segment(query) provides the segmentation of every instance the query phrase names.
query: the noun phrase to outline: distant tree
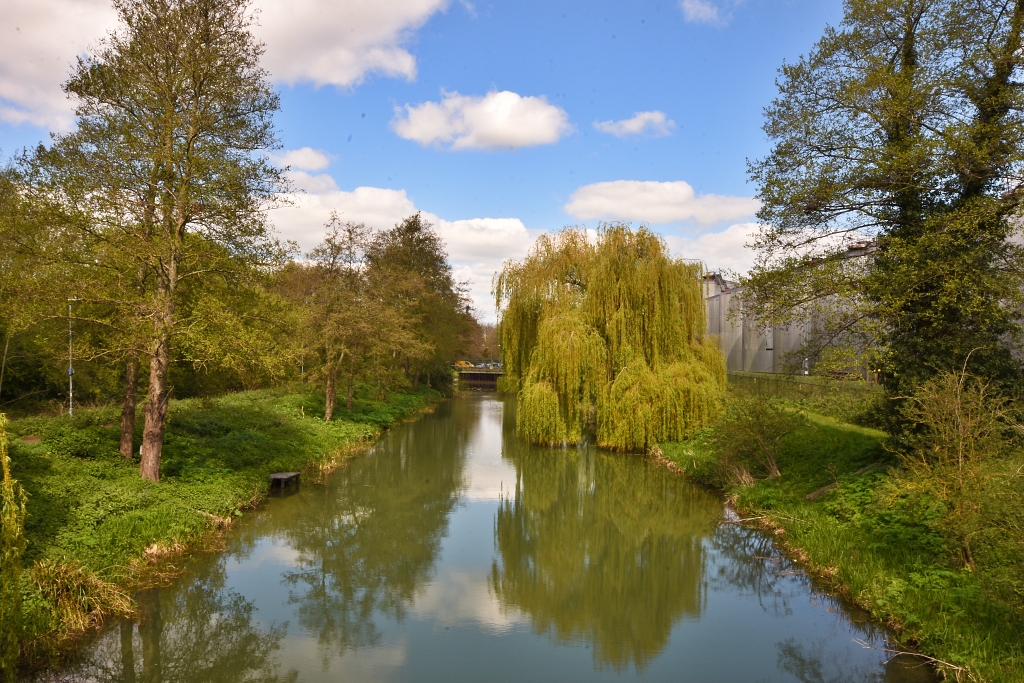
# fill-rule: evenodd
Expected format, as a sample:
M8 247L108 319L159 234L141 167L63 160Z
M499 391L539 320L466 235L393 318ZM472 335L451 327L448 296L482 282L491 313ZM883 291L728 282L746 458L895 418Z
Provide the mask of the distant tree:
M485 359L497 359L498 355L497 326L492 323L480 323L474 320L470 336L470 344L468 348L467 353L470 358Z
M180 315L188 294L197 302L204 284L216 275L229 278L236 269L280 259L280 248L268 234L264 211L285 185L279 170L269 165L262 152L277 145L271 119L280 104L258 62L264 47L251 36L247 0L114 0L121 28L102 41L91 57L80 60L65 89L77 102L78 130L56 138L51 149L40 148L33 160L34 184L47 199L84 214L87 220L68 225L119 275L119 313L130 317L144 333L139 351L150 360L141 469L143 478L159 480L163 437L171 388L168 380L174 339L186 331Z
M777 100L766 110L765 130L773 144L770 154L750 166L762 203L757 265L746 282L746 302L765 322L794 323L820 302L841 300L831 326L836 340L848 332L875 337L890 397L908 395L916 385L971 358L969 371L1011 394L1019 386L1020 364L1010 352L1020 335L1020 312L1024 299L1024 250L1010 238L1017 228L1023 194L1020 189L1024 147L1024 48L1024 1L986 0L847 0L842 25L828 30L807 57L782 67ZM866 239L874 242L851 268L849 245Z
M417 334L420 320L415 308L423 297L421 278L406 269L387 262L387 256L373 268L367 262L367 253L374 245L372 232L363 224L341 221L336 212L332 212L323 241L307 255L307 264L292 264L281 274L286 294L304 310L300 345L309 353L315 353L320 362L312 368L311 376L322 382L325 389L325 419L331 420L335 412L339 379L345 383L346 408L352 411L355 386L360 381L375 383L380 394L393 388L404 361L419 363L431 355L433 348Z
M473 323L465 293L465 288L455 281L443 241L430 225L417 213L391 228L375 235L366 252L368 276L374 296L387 301L391 309L400 310L413 327L416 336L423 346L412 349L415 353L400 353L400 360L414 385L418 385L420 377L443 379L450 377L450 367L466 348ZM422 353L425 347L430 347L430 352Z

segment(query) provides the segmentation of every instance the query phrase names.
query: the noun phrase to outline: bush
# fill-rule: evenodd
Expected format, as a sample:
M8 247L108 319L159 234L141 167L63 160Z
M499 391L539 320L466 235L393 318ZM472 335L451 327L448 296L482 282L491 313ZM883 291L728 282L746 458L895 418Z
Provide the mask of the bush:
M808 426L809 422L802 413L787 408L763 395L750 395L736 394L729 399L724 416L714 425L712 440L718 454L724 480L740 484L753 483L751 469L760 469L770 480L781 475L778 465L778 454L783 439L794 431Z
M921 385L907 403L906 416L914 426L908 441L908 448L900 454L904 468L895 480L895 491L902 495L932 499L944 510L937 524L959 553L958 561L964 566L975 568L972 540L989 523L984 508L998 503L1006 484L997 465L1009 452L1009 442L1005 437L1009 415L1008 401L992 394L987 383L964 372L943 372Z
M0 671L6 680L15 681L15 669L19 654L19 643L21 596L20 585L21 561L25 546L24 522L25 516L25 495L20 485L11 475L7 444L7 417L0 413L0 465L2 469L3 479L0 483Z

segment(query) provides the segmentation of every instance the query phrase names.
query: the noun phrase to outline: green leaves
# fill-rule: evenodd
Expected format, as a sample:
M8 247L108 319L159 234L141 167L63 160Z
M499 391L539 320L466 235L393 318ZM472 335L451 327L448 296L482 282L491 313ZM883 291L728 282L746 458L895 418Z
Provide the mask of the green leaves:
M24 525L26 496L20 484L12 478L8 454L7 417L0 412L0 465L2 469L3 479L0 483L0 671L5 679L13 681L16 677L16 668L20 653L19 639L21 630L21 567L22 555L25 549L25 532Z
M828 30L809 55L781 69L778 98L766 111L765 129L774 144L770 155L749 165L762 202L757 265L745 282L744 303L765 323L804 325L808 339L805 354L829 372L843 356L853 369L883 369L892 396L905 394L937 372L963 363L970 353L972 369L1009 391L1020 366L1008 350L1021 333L1015 312L1024 301L1024 251L1010 239L1023 196L1015 190L1024 152L1024 95L1017 84L1024 70L1024 3L995 0L849 0L841 26Z
M685 438L712 422L725 381L725 366L719 350L705 340L706 326L700 265L669 257L662 241L644 226L635 232L623 224L603 225L594 244L582 229L572 227L552 236L541 236L525 261L507 263L495 279L494 290L500 313L499 333L505 373L500 386L520 390L517 429L522 436L547 444L581 442L585 429L594 426L599 445L629 451L645 450L660 440Z

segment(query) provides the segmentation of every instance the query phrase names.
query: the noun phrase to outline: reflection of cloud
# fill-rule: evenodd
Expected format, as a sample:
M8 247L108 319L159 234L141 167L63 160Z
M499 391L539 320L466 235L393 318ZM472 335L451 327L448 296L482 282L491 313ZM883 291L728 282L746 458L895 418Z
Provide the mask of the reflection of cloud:
M278 542L273 537L266 537L258 540L243 557L229 556L227 561L232 565L231 571L247 572L259 569L263 564L274 564L291 569L298 563L300 553L293 548Z
M471 445L464 472L462 498L472 501L498 501L503 495L508 496L511 489L515 489L516 473L514 466L506 459L502 459L502 430L494 428L494 421L500 426L502 419L502 403L482 405L482 410L493 410L497 414L490 416L490 420L480 420L470 441Z
M316 637L288 637L278 655L283 669L300 671L302 675L300 680L341 680L373 683L393 680L395 672L408 663L407 642L403 639L396 642L372 647L351 649L338 656L334 654L325 657L322 645ZM321 675L317 677L315 667L310 667L313 661L321 663Z
M469 622L483 626L492 632L505 632L517 624L529 622L514 608L505 610L489 590L487 574L478 571L470 572L447 571L437 580L429 584L418 594L412 609L420 618L433 620L443 625L454 626Z
M370 187L358 187L351 191L341 190L330 175L294 171L288 174L293 183L305 192L289 197L294 206L275 209L270 216L284 238L294 240L305 250L309 250L323 238L324 225L332 210L337 210L343 221L361 222L377 230L388 228L420 210L404 190ZM539 231L528 230L519 218L477 218L450 221L423 210L422 216L434 225L438 233L445 241L456 279L468 281L473 305L482 319L494 319L493 302L490 296L491 277L506 258L523 258Z

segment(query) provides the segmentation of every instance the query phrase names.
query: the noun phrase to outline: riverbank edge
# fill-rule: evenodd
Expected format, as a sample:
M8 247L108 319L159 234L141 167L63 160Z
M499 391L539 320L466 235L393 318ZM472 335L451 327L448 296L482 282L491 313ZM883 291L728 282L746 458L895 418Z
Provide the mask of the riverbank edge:
M207 518L205 526L199 533L181 537L170 534L131 559L123 576L117 581L107 581L75 561L34 563L22 569L22 596L31 600L41 593L56 598L53 615L60 630L21 634L21 655L18 666L22 674L49 669L57 669L111 619L130 618L136 614L136 604L131 594L141 590L166 586L185 573L185 564L192 556L224 550L224 536L233 524L232 513L223 516L196 509ZM352 459L368 452L390 428L400 423L412 421L432 412L447 396L431 389L392 396L402 398L417 397L422 400L413 410L400 412L388 423L352 438L347 436L332 444L329 454L310 452L299 468L303 482L320 483L326 475L347 465ZM231 505L237 515L258 508L270 497L270 482L268 478L261 489L254 492L241 489ZM19 433L18 424L27 420L48 419L38 416L24 416L12 421L7 436L12 443ZM83 609L75 610L62 599L77 589L76 601ZM297 395L307 392L279 388L271 391L288 392ZM346 422L343 408L333 422ZM223 396L219 399L254 393L243 391ZM52 586L39 586L40 581L52 581Z
M677 447L688 442L660 444L650 449L647 456L653 463L690 480L718 491L725 497L726 505L740 516L743 523L768 533L782 552L828 593L868 613L872 619L888 628L900 647L892 655L903 654L918 658L933 670L939 679L986 682L1017 681L1022 673L1019 651L1008 657L991 657L989 661L965 656L963 652L949 652L939 643L918 640L918 633L906 626L920 617L903 609L895 602L887 604L876 595L868 595L853 588L854 576L873 569L867 561L858 566L854 559L858 555L842 555L845 561L835 562L835 552L830 562L825 551L792 539L801 535L798 525L809 522L791 513L821 505L829 498L816 484L808 489L815 494L815 500L776 507L760 506L745 499L743 487L726 487L700 470L713 456L707 448L708 440L703 439L705 462L699 462L700 454L690 464L666 454L661 446ZM836 484L847 483L866 476L887 477L888 463L876 463L870 469L848 466L847 471L831 473ZM813 423L865 433L876 432L880 447L887 435L804 410ZM847 534L861 532L856 540L865 545L876 541L854 525L831 520ZM937 626L950 627L951 620ZM693 453L676 449L676 456L681 452Z

